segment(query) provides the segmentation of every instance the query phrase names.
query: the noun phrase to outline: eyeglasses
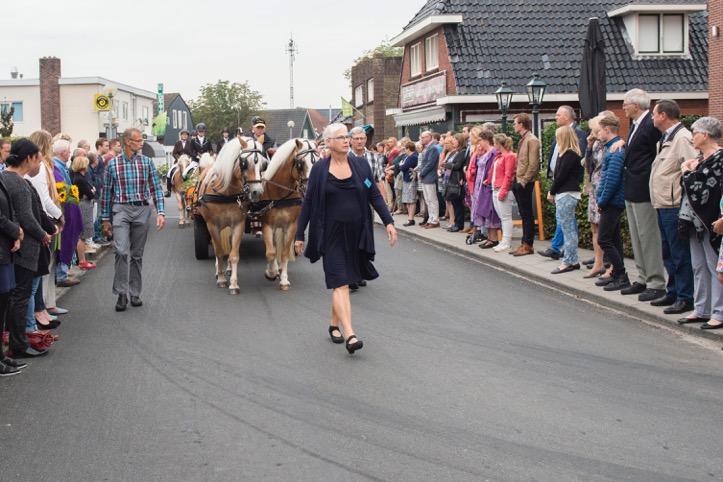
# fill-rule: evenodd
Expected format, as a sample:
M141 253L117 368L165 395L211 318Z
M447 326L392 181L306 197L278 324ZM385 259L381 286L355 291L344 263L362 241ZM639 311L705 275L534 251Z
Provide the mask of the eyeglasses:
M143 138L137 139L131 139L133 138L129 139L132 142L144 142L144 139Z
M330 139L333 140L334 140L342 142L343 141L348 140L348 136L338 136Z
M367 139L364 137L354 137L350 139L352 139L352 141L364 141Z
M705 132L697 131L693 131L692 134L694 136L700 134L705 134Z

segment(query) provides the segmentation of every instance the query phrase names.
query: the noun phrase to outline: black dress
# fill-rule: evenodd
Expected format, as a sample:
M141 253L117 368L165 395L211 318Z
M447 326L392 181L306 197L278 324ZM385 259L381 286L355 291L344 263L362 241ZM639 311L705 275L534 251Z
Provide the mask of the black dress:
M326 188L326 202L325 231L323 263L327 288L331 289L357 282L361 279L375 279L378 275L369 261L365 259L359 249L360 237L363 230L362 217L362 210L353 177L338 180L333 174L329 173L329 181Z

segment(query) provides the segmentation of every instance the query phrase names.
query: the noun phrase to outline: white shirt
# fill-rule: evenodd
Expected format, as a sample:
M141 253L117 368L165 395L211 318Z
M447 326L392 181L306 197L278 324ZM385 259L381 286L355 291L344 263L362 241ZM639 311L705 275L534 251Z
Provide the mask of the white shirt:
M649 113L646 109L634 122L633 129L631 134L629 138L629 141L631 141L637 131L637 129L640 125L645 116Z

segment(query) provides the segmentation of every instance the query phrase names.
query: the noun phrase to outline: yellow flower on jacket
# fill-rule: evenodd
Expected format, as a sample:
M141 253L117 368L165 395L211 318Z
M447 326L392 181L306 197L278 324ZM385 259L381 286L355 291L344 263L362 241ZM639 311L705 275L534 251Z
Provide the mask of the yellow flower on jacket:
M63 182L56 182L55 186L57 190L60 190L65 188L65 183Z
M74 198L79 199L79 190L77 186L76 185L72 185L70 189L71 193Z
M62 191L58 193L58 198L60 202L65 202L67 197L67 195L66 191Z

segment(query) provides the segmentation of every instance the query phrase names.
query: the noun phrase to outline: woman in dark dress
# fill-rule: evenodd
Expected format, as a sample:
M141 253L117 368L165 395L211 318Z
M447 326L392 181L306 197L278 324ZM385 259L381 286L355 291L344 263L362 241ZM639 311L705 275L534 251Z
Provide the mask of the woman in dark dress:
M298 255L304 254L313 263L322 257L327 288L332 289L332 309L329 333L333 343L343 343L346 339L346 348L351 355L364 345L355 335L352 327L349 285L358 281L375 279L379 276L372 263L374 259L373 220L369 204L373 206L385 224L388 238L392 246L396 243L397 235L391 215L378 189L367 161L363 158L348 156L349 142L346 126L340 124L331 124L325 129L323 137L332 155L317 162L310 173L307 190L298 223L295 245L295 250ZM310 223L309 242L305 250L304 233Z

